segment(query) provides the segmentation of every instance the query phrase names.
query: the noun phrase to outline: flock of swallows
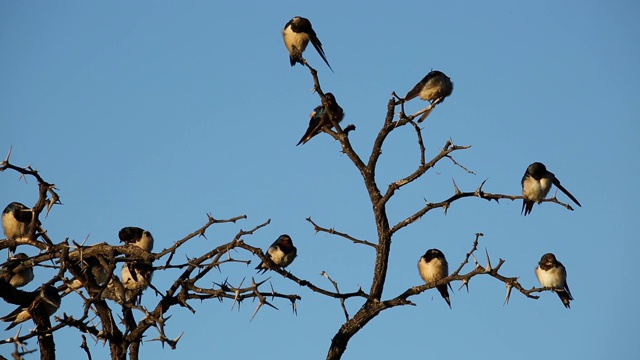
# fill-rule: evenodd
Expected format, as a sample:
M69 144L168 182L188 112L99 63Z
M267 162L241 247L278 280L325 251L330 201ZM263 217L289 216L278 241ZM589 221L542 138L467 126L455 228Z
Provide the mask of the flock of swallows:
M536 162L528 166L521 182L523 199L522 212L526 217L532 210L534 203L541 203L554 185L569 197L576 205L581 206L577 199L563 187L553 173L548 171L543 163ZM103 296L120 303L137 298L148 286L152 277L151 264L137 263L124 263L120 278L113 274ZM297 63L305 64L302 54L310 41L327 66L332 70L319 40L308 18L294 17L285 26L282 32L284 42L289 52L291 67ZM42 305L47 316L53 315L60 305L62 296L83 286L78 279L57 288L50 286L38 289L29 307L19 307L9 314L0 318L3 322L11 322L6 331L31 318L30 312ZM566 269L551 252L543 255L534 272L543 288L553 289L558 295L565 307L569 308L572 297L566 279ZM402 101L408 101L418 96L423 100L436 104L440 103L453 92L453 83L442 71L432 70L408 92ZM2 227L7 240L17 240L27 237L33 214L31 209L18 202L11 202L2 212ZM0 281L5 281L15 288L24 286L34 279L33 267L23 267L18 271L13 271L30 258L24 253L13 254L16 248L9 248L9 260L2 265ZM436 282L448 276L448 264L443 253L437 249L429 249L418 261L419 274L426 283ZM266 257L279 267L284 268L291 264L297 255L297 250L289 235L283 234L267 249ZM118 234L120 241L137 246L148 252L152 252L154 240L150 232L137 227L124 227ZM331 123L324 105L318 105L311 114L308 128L297 145L306 143ZM104 267L94 258L89 257L85 261L97 284L104 284L108 276ZM326 104L337 123L343 119L344 113L332 93L326 93ZM451 308L447 284L435 287ZM272 266L263 261L255 269L264 273ZM422 121L428 113L424 113L418 122Z
M110 278L105 264L101 263L97 257L87 257L82 258L83 271L90 274L97 285L106 287L101 296L122 304L128 301L138 302L142 292L149 286L153 274L151 264L140 260L129 261L124 264L121 271L121 278L114 274ZM42 287L31 293L27 293L31 298L27 306L19 306L11 313L0 318L3 322L11 322L5 330L9 330L19 324L32 318L31 312L41 307L48 316L53 315L59 307L64 296L83 287L83 283L78 278L57 287L50 286ZM29 229L33 215L32 210L19 202L11 202L4 210L2 214L2 222L3 230L7 240L20 240L28 237ZM12 255L16 251L16 246L9 246L9 260L2 265L0 273L0 280L7 283L15 288L23 287L34 279L34 271L32 266L20 266L30 258L23 252ZM154 240L150 232L138 227L124 227L119 231L118 236L121 242L136 246L147 252L152 252Z
M308 19L296 16L287 23L282 31L284 42L289 54L290 63L292 67L298 63L304 65L307 61L301 56L310 41L329 68L333 71L322 48L322 44ZM453 91L453 84L448 76L437 70L432 70L417 84L410 90L402 100L403 102L411 100L418 96L425 101L429 101L434 106L444 101ZM338 123L343 120L344 112L337 102L333 94L329 91L325 96L326 107L322 104L316 107L310 115L309 126L297 145L304 144L321 132L324 127L331 127L330 115ZM426 111L417 122L423 121L430 112Z
M562 191L577 205L581 206L577 199L563 187L553 173L549 172L543 163L536 162L528 166L521 182L523 199L522 212L525 216L532 212L534 203L540 203L545 199L553 184ZM285 26L282 32L284 42L289 52L291 67L298 63L305 65L307 61L301 56L310 41L329 68L333 71L325 55L322 44L308 19L301 17L294 17ZM543 255L535 271L537 278L543 287L555 290L565 307L570 308L570 302L573 298L566 281L566 270L562 263L557 260L554 254L548 253ZM432 70L405 95L401 100L403 102L411 100L418 96L423 100L431 103L431 108L440 103L447 97L451 95L453 90L453 83L449 77L439 70ZM448 276L448 264L443 253L437 249L429 249L420 259L418 263L419 274L426 283L438 281ZM324 106L320 105L314 109L310 116L309 127L297 145L306 143L314 136L321 132L324 127L331 127L331 122ZM326 106L334 117L335 121L339 123L344 117L344 111L338 104L333 93L326 93ZM451 307L447 286L442 285L436 287L449 306ZM293 255L285 266L295 257L296 249L290 244L283 253L290 251ZM417 122L420 123L428 116L430 111L425 111ZM278 247L280 238L271 246L277 250L284 251ZM291 238L287 237L289 243Z

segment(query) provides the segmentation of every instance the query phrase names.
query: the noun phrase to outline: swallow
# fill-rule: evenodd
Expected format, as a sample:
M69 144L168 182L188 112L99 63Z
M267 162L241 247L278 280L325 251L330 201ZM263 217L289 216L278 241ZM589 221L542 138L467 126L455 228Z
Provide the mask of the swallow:
M446 97L450 96L453 90L453 83L447 75L440 71L436 70L432 70L418 83L407 93L403 100L404 101L408 101L418 96L424 101L428 101L432 104L438 104L444 101ZM419 124L421 122L427 117L431 110L429 110L422 115L418 121Z
M149 285L152 279L153 271L151 264L143 261L129 261L123 265L121 272L122 284L125 290L127 299L130 300L135 298L139 299L142 293ZM146 251L151 252L153 248L154 240L150 232L138 227L125 227L120 230L118 234L120 241L137 246Z
M311 23L308 19L297 16L291 19L285 26L282 32L283 39L289 53L291 67L298 63L304 65L302 54L310 41L318 53L322 58L329 68L333 71L326 57L321 43L312 27Z
M9 314L1 318L0 320L4 322L12 322L5 330L9 330L18 324L26 321L32 318L32 311L37 310L44 306L44 311L48 317L54 314L60 306L61 302L61 298L55 287L49 286L44 289L40 288L30 294L33 296L33 300L30 301L28 306L26 307L21 306L17 308Z
M18 253L12 257L3 265L1 273L2 273L2 277L6 279L12 286L16 288L24 286L30 282L34 279L34 272L32 267L25 267L20 271L16 273L14 270L24 262L29 257L24 253Z
M23 204L18 202L12 202L5 207L2 214L2 224L4 233L7 239L12 240L17 240L26 237L29 231L29 226L32 219L32 213L30 209ZM15 251L15 247L11 247L9 250L11 256Z
M279 236L277 240L271 245L267 251L266 256L268 258L278 267L284 268L292 263L297 255L297 248L293 245L292 240L289 235L284 234ZM262 261L255 269L264 273L269 269L269 265Z
M553 173L549 172L546 168L545 165L539 162L535 162L529 165L521 181L522 188L523 202L521 213L524 213L524 216L528 215L532 210L534 203L541 203L543 199L545 199L551 188L552 184L554 185L571 199L576 204L581 208L581 205L576 198L563 187Z
M102 299L109 299L115 301L120 304L123 304L125 300L125 292L124 287L118 276L114 274L112 274L108 284L104 287L109 275L108 270L99 262L101 261L94 257L83 257L83 267L82 271L87 277L92 275L98 288L92 288L83 280L76 278L72 281L61 285L56 289L61 293L61 297L67 296L70 292L75 291L83 287L87 290L88 293L99 291Z
M107 290L103 294L103 298L112 300L120 304L124 303L126 299L126 294L124 286L120 279L117 275L112 275L112 278L108 285Z
M296 146L307 142L316 135L320 133L325 126L332 126L329 116L324 105L322 104L317 106L310 115L309 125L305 133L297 144ZM332 116L337 123L341 122L344 116L343 109L338 104L333 94L331 93L326 93L325 96L326 102Z
M100 262L98 258L91 256L84 256L80 265L82 268L81 270L85 278L92 276L97 286L103 286L108 277L108 271ZM85 279L76 278L72 281L61 285L56 289L61 292L62 298L72 291L85 287L89 291L90 287L87 286L88 284Z
M136 245L137 246L148 252L152 252L154 241L153 237L150 232L145 230L138 227L123 227L119 232L118 236L121 242L128 244Z
M567 276L566 270L562 263L558 261L553 253L548 253L543 255L535 271L538 280L543 287L548 289L552 289L557 293L563 304L566 308L570 308L570 301L574 299L571 294L569 287L566 280Z
M427 284L443 279L449 275L448 268L448 264L444 255L439 249L429 249L420 259L418 263L418 268L420 276ZM440 285L436 287L439 292L450 308L451 308L451 304L449 295L447 285Z
M127 301L128 300L134 299L134 303L139 304L139 300L142 293L150 284L153 276L153 271L151 264L142 262L130 262L123 265L121 273L123 288L125 292ZM119 286L115 286L116 295L120 291Z

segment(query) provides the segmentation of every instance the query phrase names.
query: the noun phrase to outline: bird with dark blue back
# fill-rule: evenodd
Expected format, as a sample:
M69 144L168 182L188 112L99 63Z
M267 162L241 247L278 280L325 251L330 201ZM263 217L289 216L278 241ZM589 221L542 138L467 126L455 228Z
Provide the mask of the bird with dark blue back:
M540 203L545 199L549 192L553 184L571 199L576 204L581 207L581 205L576 198L563 187L553 173L548 171L544 164L538 162L534 162L527 168L521 180L523 200L522 210L521 211L525 216L531 213L534 203Z
M30 208L26 207L24 204L17 202L12 202L6 206L2 214L2 223L3 231L7 239L12 240L18 240L27 236L29 231L29 226L31 222L33 215ZM11 246L9 250L11 256L15 251L15 247Z
M297 16L291 19L285 26L282 32L283 39L289 53L291 67L298 63L304 65L302 54L310 41L318 53L322 58L329 68L333 71L326 57L321 43L312 27L311 23L308 19Z
M329 111L336 122L339 123L343 120L344 116L343 109L338 104L333 93L325 93L325 101L329 110L327 113L325 106L322 104L316 107L310 115L310 119L308 127L305 133L297 144L297 145L304 144L321 132L324 127L332 127L329 115Z
M154 243L154 239L150 232L138 227L123 227L119 232L118 236L121 242L128 244L136 245L137 246L148 252L152 251Z
M287 233L279 236L274 243L270 246L265 255L269 259L278 267L285 268L293 262L297 255L297 248L293 244L291 237ZM263 273L267 271L271 266L263 261L255 269Z
M56 288L52 286L47 286L45 289L40 288L28 294L31 298L31 299L26 306L20 306L10 313L0 318L0 321L12 323L4 330L9 330L19 324L32 318L32 312L36 310L43 309L45 314L48 316L52 316L60 306L61 302L61 298Z

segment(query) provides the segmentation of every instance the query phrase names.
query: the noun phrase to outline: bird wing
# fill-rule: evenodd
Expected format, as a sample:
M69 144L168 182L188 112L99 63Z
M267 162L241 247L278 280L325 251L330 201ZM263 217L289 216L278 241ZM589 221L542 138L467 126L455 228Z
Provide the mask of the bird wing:
M577 199L567 190L561 185L559 180L554 176L553 184L559 189L566 195L576 204L581 207L581 205Z
M316 107L312 113L310 118L309 125L305 133L300 140L296 146L303 144L309 141L313 137L319 133L323 125L324 111L324 106L320 105L320 106ZM277 241L272 244L276 245Z
M310 35L310 40L312 44L318 53L322 58L332 72L334 72L327 59L323 49L321 41L320 41L315 33L315 31L311 30Z

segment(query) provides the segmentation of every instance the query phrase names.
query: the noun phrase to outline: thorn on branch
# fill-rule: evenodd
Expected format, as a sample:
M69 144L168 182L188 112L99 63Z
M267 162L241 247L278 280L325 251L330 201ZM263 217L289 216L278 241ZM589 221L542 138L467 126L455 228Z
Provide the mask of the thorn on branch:
M511 293L513 286L512 282L507 282L506 285L506 294L503 306L508 305Z
M488 178L484 180L475 191L473 195L481 198L484 198L484 193L482 190L482 189L484 185L488 179ZM488 199L489 201L492 199ZM497 202L497 199L496 200Z
M454 187L455 191L455 195L458 195L462 193L458 187L455 181L456 180L452 178L452 180Z
M485 272L487 272L487 273L492 271L492 267L490 258L488 252L487 248L485 248L485 250L487 261L487 266L485 268Z
M466 287L467 293L469 293L469 287L468 285L470 281L470 278L466 278L462 280L462 283L458 291L459 291L464 287Z

